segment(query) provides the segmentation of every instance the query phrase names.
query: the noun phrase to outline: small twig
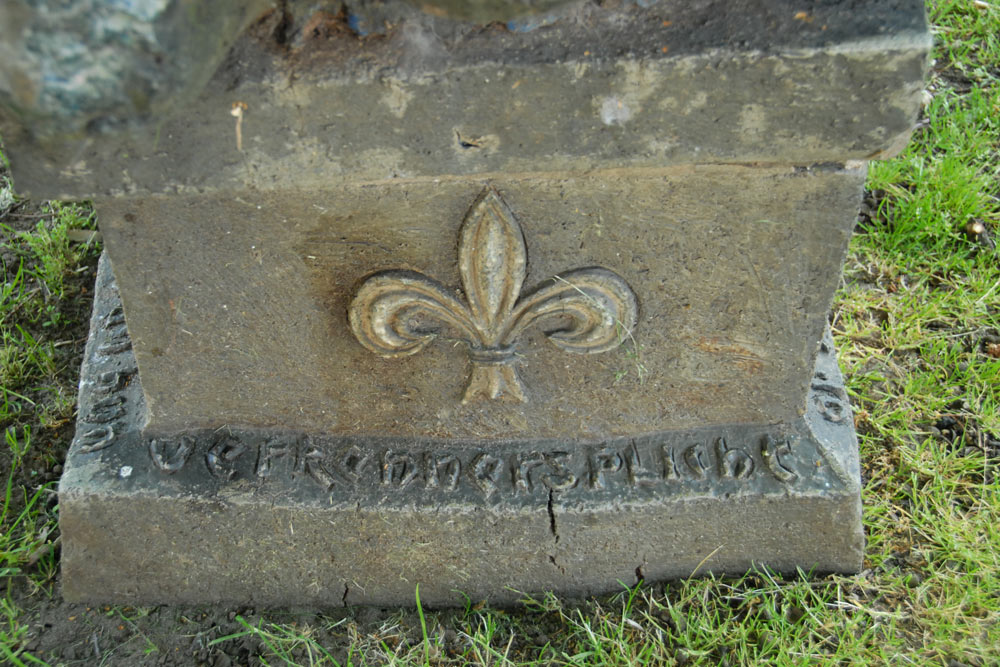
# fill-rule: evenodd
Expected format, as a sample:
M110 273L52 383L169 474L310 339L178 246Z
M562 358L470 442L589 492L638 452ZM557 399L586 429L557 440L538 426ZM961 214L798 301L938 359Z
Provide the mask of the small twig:
M887 612L875 610L868 607L864 607L847 601L836 601L825 603L828 608L865 613L871 616L876 617L894 618L896 619L903 618L905 614L898 612Z
M981 296L976 302L977 306L982 304L1000 285L1000 280L999 280L993 284L986 293Z
M56 537L53 541L41 545L28 556L27 563L28 566L33 566L46 555L53 551L60 542L61 540L61 535Z
M705 564L708 560L725 546L721 544L702 559L694 569L689 577L691 578L695 577L698 572Z
M0 320L1 321L7 317L16 313L27 300L27 298L41 291L41 287L36 287L21 293L20 298L13 306Z
M236 124L235 128L236 136L237 150L241 152L242 150L242 130L241 130L244 111L247 111L248 106L245 102L237 101L232 103L230 114L236 118Z
M51 217L54 214L50 213L28 214L12 213L14 212L9 211L2 217L10 217L22 219L42 219Z
M63 347L69 345L73 345L78 344L87 340L87 337L73 340L59 341L51 344L55 348Z
M16 201L12 204L0 214L0 218L3 218L15 215L15 211L24 206L29 201L26 199L20 201Z

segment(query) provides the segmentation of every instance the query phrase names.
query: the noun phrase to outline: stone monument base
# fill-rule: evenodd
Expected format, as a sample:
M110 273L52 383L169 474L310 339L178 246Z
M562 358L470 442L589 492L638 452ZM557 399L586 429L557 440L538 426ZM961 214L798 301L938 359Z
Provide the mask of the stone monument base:
M69 601L143 604L224 602L274 606L413 605L416 585L428 605L462 604L466 597L496 604L513 603L524 593L592 594L613 590L623 584L711 573L739 574L756 565L783 571L858 571L863 546L858 455L851 415L828 332L821 346L803 418L793 423L733 425L680 431L642 432L595 442L516 439L448 440L352 436L274 428L193 430L160 438L144 435L145 400L110 264L104 257L99 270L91 328L80 384L80 423L59 488L64 597Z

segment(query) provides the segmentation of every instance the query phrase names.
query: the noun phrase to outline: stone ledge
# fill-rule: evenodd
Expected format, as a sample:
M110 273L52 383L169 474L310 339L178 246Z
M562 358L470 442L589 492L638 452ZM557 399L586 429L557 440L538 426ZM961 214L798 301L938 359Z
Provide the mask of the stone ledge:
M389 36L363 40L344 36L289 52L270 43L268 35L245 34L202 91L171 112L139 124L107 121L107 132L57 134L45 139L0 114L0 122L19 189L36 197L68 198L315 188L365 181L538 171L540 165L551 171L660 167L698 163L757 163L806 165L890 156L906 143L919 107L930 43L922 1L869 2L824 4L802 21L792 3L752 2L701 3L693 9L666 2L615 16L579 22L569 20L529 33L510 33L497 26L442 37L426 26L408 25ZM247 105L238 143L233 103Z

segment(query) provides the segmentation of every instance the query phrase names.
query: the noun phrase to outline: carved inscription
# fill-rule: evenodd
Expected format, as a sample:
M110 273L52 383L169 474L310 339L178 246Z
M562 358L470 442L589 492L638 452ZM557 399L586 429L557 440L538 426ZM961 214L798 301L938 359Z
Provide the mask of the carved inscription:
M790 485L798 479L794 439L763 435L750 438L704 437L685 442L675 437L622 438L569 451L560 449L531 449L500 454L482 450L440 451L433 448L326 443L309 436L282 435L264 436L251 446L234 435L225 433L210 436L203 459L207 472L222 483L241 478L265 484L272 480L303 481L319 491L342 495L365 489L380 496L399 493L435 494L472 493L488 500L524 497L552 492L595 493L636 491L646 493L681 491L693 485L706 490L717 486L730 489L771 480ZM185 467L197 446L198 438L186 435L176 439L153 439L147 444L154 463L164 473L173 474Z
M182 469L193 452L196 439L190 436L184 436L178 439L153 439L149 441L149 452L153 462L161 471L170 474L175 473Z
M324 454L318 449L311 446L307 446L303 455L297 460L295 470L297 475L305 475L323 489L328 491L335 487L335 478L324 467L323 462L325 458Z
M783 482L790 483L794 481L797 477L796 473L784 463L782 462L782 458L789 459L791 454L791 446L787 440L778 442L769 435L765 435L762 440L761 445L761 455L767 467L774 476Z
M635 487L654 486L657 482L657 476L653 469L649 469L643 461L651 457L640 457L640 452L633 441L626 449L624 453L624 461L628 472L630 484ZM666 469L665 461L662 469Z
M716 443L717 458L719 463L719 473L724 478L747 479L752 475L755 466L753 457L744 450L737 448L730 448L727 444L725 438L717 438Z
M498 491L503 477L503 461L499 458L487 453L481 453L473 458L470 477L487 498L491 496Z
M125 410L124 406L125 400L123 396L119 395L111 395L96 401L91 407L84 418L84 422L99 424L106 424L110 422L116 421L125 415Z
M420 468L414 455L407 452L395 452L391 450L387 450L382 453L381 460L381 482L383 486L405 488L417 480L420 474Z
M688 470L698 479L705 479L710 469L708 462L708 453L707 446L703 443L696 443L685 448L683 452L683 460L686 465Z
M114 443L116 434L113 425L103 425L95 428L91 428L81 431L79 438L81 444L80 451L84 453L92 453L106 448Z
M674 482L682 479L678 468L677 459L676 448L664 444L661 448L661 456L663 463L663 479L669 482Z
M457 456L450 454L441 455L427 452L424 455L424 469L427 473L426 484L428 489L434 489L441 488L448 491L453 491L458 488L459 480L462 473L462 465L460 460Z
M822 418L831 423L841 423L849 413L848 397L843 389L827 381L827 375L818 372L814 377L811 386L810 398L813 402Z
M836 361L833 357L833 341L828 330L824 338L820 343L817 369L812 378L808 399L820 417L827 422L835 425L850 424L850 418L851 410L848 396L841 383L838 379L832 379L822 368L827 367L836 375Z
M214 476L226 479L232 478L236 473L235 462L248 451L249 447L230 435L223 435L211 447L206 455L206 464L210 472Z
M82 405L78 428L79 451L83 453L97 452L113 445L119 432L124 428L122 422L128 411L128 401L123 391L136 372L134 359L130 351L131 344L120 305L100 319L98 327L94 333L96 346L93 363L105 367L118 365L119 369L99 372L91 384L89 405Z
M117 306L106 316L104 322L105 338L98 346L96 351L99 356L109 356L116 355L131 349L131 341L127 329L124 314L121 306Z
M296 455L295 440L280 438L275 438L268 440L259 447L256 468L256 476L260 478L265 478L271 476L272 472L272 466L282 460L293 460Z
M591 488L600 489L606 488L610 475L619 472L622 468L624 460L619 452L606 446L596 451L591 451L588 457L589 481Z
M546 333L550 341L565 351L576 353L597 353L613 349L632 331L637 321L636 296L622 277L607 269L596 267L571 270L522 295L522 287L526 276L527 254L522 229L506 203L493 188L486 188L469 211L460 230L459 263L464 300L455 297L453 291L421 273L404 270L380 271L364 280L349 306L349 320L354 335L363 346L382 357L404 357L422 350L435 336L438 326L445 325L468 343L472 370L462 403L486 399L526 401L525 391L514 364L517 339L527 327L538 321L558 317L572 321Z
M578 478L571 470L571 454L563 451L556 451L542 454L549 469L540 475L541 482L548 489L554 491L565 491L576 487Z

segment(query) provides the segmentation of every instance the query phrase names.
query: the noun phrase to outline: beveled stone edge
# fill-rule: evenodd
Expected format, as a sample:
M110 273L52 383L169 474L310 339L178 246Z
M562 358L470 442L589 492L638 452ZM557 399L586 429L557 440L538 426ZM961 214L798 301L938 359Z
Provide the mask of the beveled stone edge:
M500 515L477 513L451 515L345 508L274 507L262 518L256 508L192 498L66 497L62 592L67 601L117 604L216 603L328 608L355 605L413 605L415 585L419 584L422 603L434 607L460 606L470 598L496 605L514 605L526 594L593 595L620 590L623 585L700 576L741 575L756 567L792 575L802 570L812 576L860 571L865 550L859 495L850 496L757 498L738 507L721 499L698 499L639 508L610 505L591 511L546 514L545 509ZM300 540L323 547L317 551L301 549ZM237 541L255 546L247 553L233 546Z
M888 158L906 146L918 112L931 42L928 32L908 32L845 42L828 47L771 52L716 49L703 53L660 59L627 58L544 63L534 75L552 77L552 115L572 119L583 110L586 123L578 119L552 131L554 139L544 152L519 146L525 128L537 120L528 114L501 122L476 109L432 121L423 115L406 124L378 103L363 111L340 110L338 124L322 122L326 105L321 101L300 109L298 100L275 94L273 80L241 81L233 92L224 76L213 80L199 98L153 127L138 127L99 139L74 136L40 140L6 126L7 150L19 188L37 198L126 197L165 194L312 188L382 179L487 178L496 173L523 172L543 163L558 171L591 171L603 169L645 169L694 164L825 164ZM815 105L790 98L769 105L748 97L740 108L719 103L729 91L719 88L703 108L683 112L657 108L654 100L603 81L624 79L631 69L655 80L671 76L682 82L690 71L715 70L721 61L758 79L780 64L786 75L803 81L822 68L838 81L816 90ZM335 100L366 96L378 101L401 90L414 108L442 93L430 89L432 77L403 77L382 73L375 77L325 81ZM468 82L453 86L453 99L476 99L481 79L508 86L503 77L526 78L528 74L507 66L457 64L449 77ZM404 133L391 135L392 146L376 141L365 149L351 143L355 128L376 116L383 122L399 123ZM792 100L801 109L759 137L743 132L744 112L763 117L787 110ZM216 111L227 107L235 96L250 107L238 147L233 117ZM870 80L871 93L853 102L853 113L843 108L854 92L847 82ZM609 133L618 140L606 145L580 143L579 138ZM287 121L294 114L302 125L330 127L304 136ZM587 72L588 94L574 95L576 70ZM840 134L832 135L824 111L836 105ZM591 108L599 97L609 105L609 114ZM711 131L706 131L705 109L712 109ZM532 100L531 108L546 102Z

